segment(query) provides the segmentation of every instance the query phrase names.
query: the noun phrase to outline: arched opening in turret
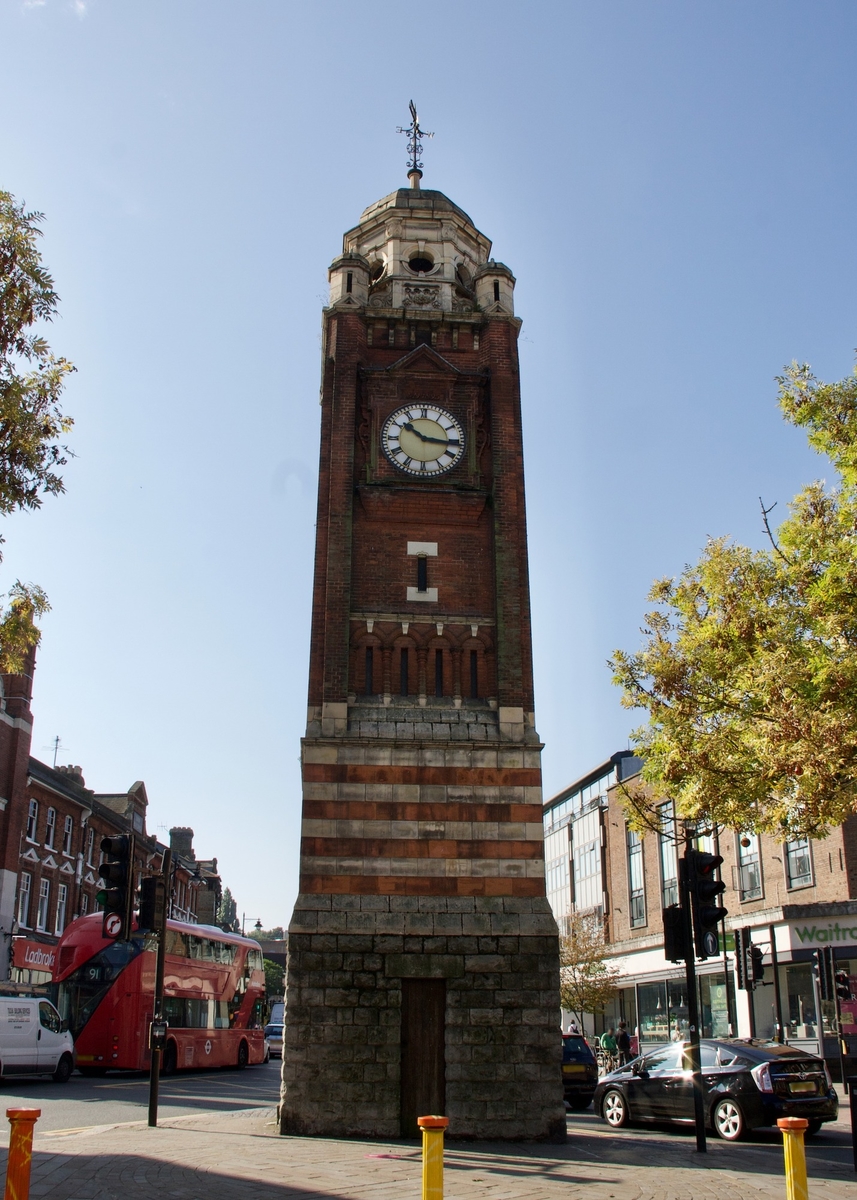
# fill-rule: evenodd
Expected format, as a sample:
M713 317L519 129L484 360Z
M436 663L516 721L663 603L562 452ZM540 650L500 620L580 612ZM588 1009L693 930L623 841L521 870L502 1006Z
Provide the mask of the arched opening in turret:
M416 254L410 258L408 264L410 269L416 273L428 273L434 268L434 261L423 252Z

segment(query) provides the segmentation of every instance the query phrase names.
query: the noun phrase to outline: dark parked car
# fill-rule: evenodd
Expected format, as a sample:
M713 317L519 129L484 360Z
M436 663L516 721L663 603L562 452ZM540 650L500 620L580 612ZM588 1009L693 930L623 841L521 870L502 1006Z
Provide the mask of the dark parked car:
M749 1129L774 1124L779 1117L803 1117L809 1121L808 1135L817 1134L823 1122L836 1120L839 1104L824 1060L787 1045L730 1039L701 1041L701 1068L706 1122L722 1138L735 1142ZM674 1043L652 1049L599 1080L595 1095L595 1111L616 1130L633 1120L692 1122L694 1118L692 1084L684 1043Z
M565 1099L569 1102L572 1108L582 1110L587 1108L591 1102L595 1093L598 1077L597 1061L592 1050L582 1036L571 1034L564 1034L563 1042L562 1073Z

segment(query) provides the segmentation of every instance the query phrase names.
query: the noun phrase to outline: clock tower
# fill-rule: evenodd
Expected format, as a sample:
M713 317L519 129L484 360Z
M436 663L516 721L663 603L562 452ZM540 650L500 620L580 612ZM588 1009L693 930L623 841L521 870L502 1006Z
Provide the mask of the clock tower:
M302 745L303 787L300 892L290 925L280 1123L282 1133L389 1137L416 1132L416 1117L434 1112L450 1117L450 1137L564 1139L557 929L545 896L539 739L535 727L514 278L466 213L439 191L423 189L415 155L409 186L368 207L330 268L330 301L323 318L320 467L307 729Z

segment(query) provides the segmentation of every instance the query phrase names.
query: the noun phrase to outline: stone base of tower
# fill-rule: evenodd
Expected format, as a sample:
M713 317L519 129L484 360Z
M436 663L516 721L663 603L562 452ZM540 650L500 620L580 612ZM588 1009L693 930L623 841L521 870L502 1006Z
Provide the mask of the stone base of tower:
M561 1057L558 936L554 918L545 898L300 895L289 930L280 1132L297 1135L395 1137L411 1134L422 1098L449 1118L450 1138L564 1141L566 1124L561 1075ZM419 1004L438 1014L433 1033L430 1017L421 1018Z

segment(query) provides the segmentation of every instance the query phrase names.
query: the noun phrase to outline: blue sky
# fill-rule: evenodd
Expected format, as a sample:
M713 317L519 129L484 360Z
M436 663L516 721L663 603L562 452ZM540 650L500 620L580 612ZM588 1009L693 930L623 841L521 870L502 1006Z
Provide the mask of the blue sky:
M35 685L35 752L51 762L51 739L62 736L59 760L81 764L89 786L108 791L146 780L152 831L192 824L200 856L216 855L243 912L267 925L287 921L298 882L299 748L305 713L318 428L319 334L327 267L365 206L406 182L404 138L396 135L412 95L435 139L425 145L426 186L440 188L470 214L518 279L538 717L548 795L625 745L635 717L622 709L605 664L613 648L638 646L649 582L695 560L708 534L762 543L758 496L781 505L824 468L777 415L773 377L792 357L809 361L823 378L846 376L857 344L854 3L738 2L451 3L439 0L425 11L390 3L167 0L2 0L0 186L47 214L42 248L63 300L50 340L79 367L66 396L75 421L66 496L6 522L0 586L34 579L51 595Z

